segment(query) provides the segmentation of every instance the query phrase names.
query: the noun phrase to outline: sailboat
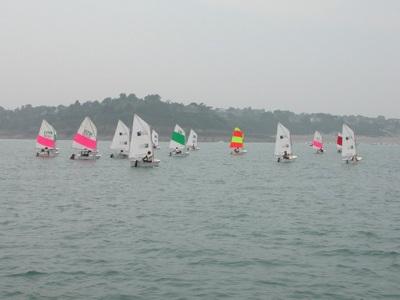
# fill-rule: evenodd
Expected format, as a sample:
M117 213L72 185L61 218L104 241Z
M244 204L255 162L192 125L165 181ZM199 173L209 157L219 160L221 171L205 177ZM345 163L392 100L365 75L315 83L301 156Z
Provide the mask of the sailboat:
M86 117L82 122L78 130L73 139L72 148L78 150L78 153L73 153L70 158L74 160L95 160L101 157L97 150L97 129L95 125L89 117Z
M276 140L275 145L275 156L277 157L277 161L280 162L290 162L296 159L298 157L295 155L293 155L292 150L292 143L291 139L290 132L287 128L280 123L278 123L277 128Z
M231 152L232 155L242 155L246 153L248 152L246 151L248 150L244 149L244 132L239 129L241 128L235 127L233 131L230 144L229 147L232 149Z
M337 136L336 144L337 152L340 153L342 152L342 134L340 133L338 133Z
M353 162L358 162L358 161L362 160L362 157L358 155L356 145L355 136L354 132L348 125L344 124L343 123L342 134L343 139L342 142L342 160L346 161L346 163Z
M198 137L196 132L192 129L191 129L189 134L187 143L186 144L187 150L194 151L200 150L200 148L198 146Z
M153 143L151 133L151 129L149 125L145 121L135 114L133 118L132 133L129 154L129 161L131 167L155 167L159 166L160 160L154 158L154 154Z
M314 149L315 149L317 154L321 154L324 153L324 146L321 133L319 131L315 131L314 136L312 143L313 150Z
M159 137L158 133L154 130L152 130L152 136L153 148L156 149L160 149L159 142Z
M59 154L58 148L56 148L56 135L57 137L56 130L45 120L43 120L38 134L36 140L36 150L37 148L36 156L39 157L53 157Z
M120 120L119 120L116 128L112 142L110 146L110 149L114 151L113 152L110 156L112 158L119 158L123 159L128 158L129 152L129 137L130 131L128 127Z
M175 157L185 157L190 154L189 153L185 148L186 142L185 131L177 124L176 124L173 133L172 131L171 140L169 146L170 150L171 150L169 155Z

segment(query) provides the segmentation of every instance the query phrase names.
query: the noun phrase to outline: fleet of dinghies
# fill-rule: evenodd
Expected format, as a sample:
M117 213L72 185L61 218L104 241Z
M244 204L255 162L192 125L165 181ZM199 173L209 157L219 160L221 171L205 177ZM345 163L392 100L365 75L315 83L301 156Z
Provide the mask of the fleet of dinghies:
M146 168L159 166L160 160L155 158L155 150L159 149L159 135L151 126L136 114L134 114L133 121L131 130L119 119L110 147L112 152L110 158L128 159L131 167L142 167ZM90 118L86 117L82 122L72 141L72 147L75 151L69 158L73 160L96 160L101 157L97 147L97 128ZM172 133L169 145L169 155L172 157L185 157L189 155L190 151L195 151L199 150L197 133L191 128L187 139L184 131L177 123ZM59 150L56 146L57 133L53 126L49 124L46 120L43 120L36 139L36 157L54 157L59 154ZM337 151L341 153L342 159L347 163L355 163L361 161L362 159L357 150L356 138L354 132L347 124L343 124L342 131L337 135L336 144ZM279 122L277 126L274 155L275 155L277 162L293 162L298 156L293 154L291 135L289 129ZM244 133L240 128L236 127L233 131L229 145L232 155L239 156L248 152L244 147ZM319 131L315 131L311 145L314 150L318 153L324 153L325 149L321 133Z

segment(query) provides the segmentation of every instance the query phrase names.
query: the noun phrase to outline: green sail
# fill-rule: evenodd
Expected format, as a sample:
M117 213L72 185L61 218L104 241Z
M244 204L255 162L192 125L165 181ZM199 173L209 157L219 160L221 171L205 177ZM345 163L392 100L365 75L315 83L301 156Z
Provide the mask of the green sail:
M185 145L185 136L182 134L178 132L175 132L175 130L172 134L171 139L177 143L183 145Z

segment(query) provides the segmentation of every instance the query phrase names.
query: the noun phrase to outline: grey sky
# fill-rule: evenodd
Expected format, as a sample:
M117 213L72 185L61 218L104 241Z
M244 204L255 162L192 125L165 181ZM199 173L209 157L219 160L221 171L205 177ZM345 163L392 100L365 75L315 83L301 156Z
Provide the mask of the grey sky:
M25 104L68 104L78 100L98 100L121 93L134 93L140 97L156 92L164 98L184 102L200 101L216 107L247 106L270 109L286 109L298 112L324 112L338 114L361 114L373 116L381 114L390 117L400 117L400 86L399 82L400 60L400 1L394 0L278 0L139 0L71 0L67 1L47 0L0 0L0 105L9 108Z

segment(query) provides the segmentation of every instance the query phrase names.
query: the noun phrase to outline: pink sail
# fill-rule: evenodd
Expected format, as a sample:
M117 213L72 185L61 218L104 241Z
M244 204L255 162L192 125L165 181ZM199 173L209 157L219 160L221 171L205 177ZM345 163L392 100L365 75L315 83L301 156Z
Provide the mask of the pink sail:
M36 140L38 144L39 144L50 149L56 148L55 147L55 141L51 139L44 137L40 135L38 135Z
M323 143L321 143L321 142L317 140L313 140L312 145L314 148L318 149L322 149L323 147Z
M95 140L93 140L85 136L78 133L74 136L74 137L73 141L81 145L85 148L91 150L96 150L97 148L97 141Z

